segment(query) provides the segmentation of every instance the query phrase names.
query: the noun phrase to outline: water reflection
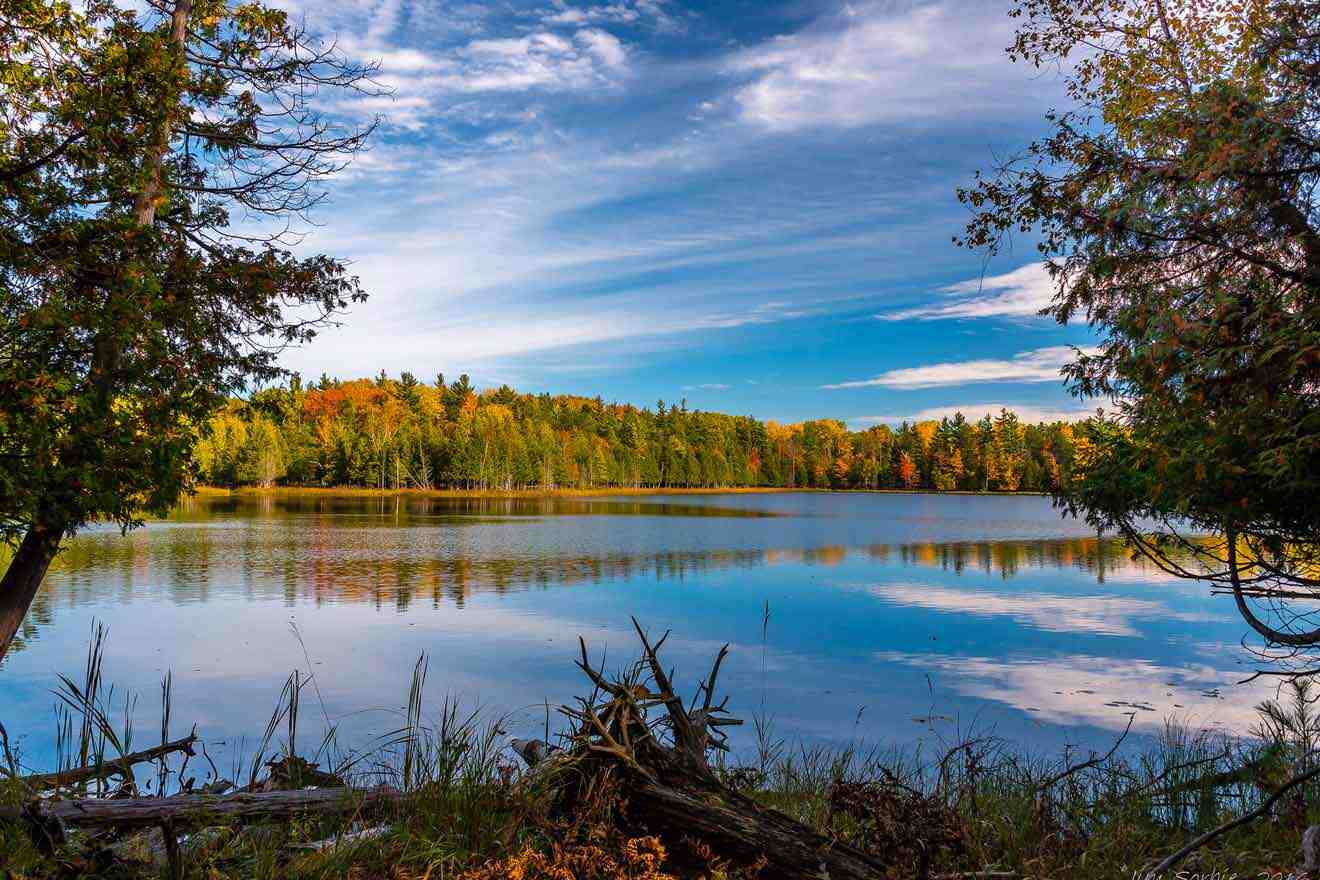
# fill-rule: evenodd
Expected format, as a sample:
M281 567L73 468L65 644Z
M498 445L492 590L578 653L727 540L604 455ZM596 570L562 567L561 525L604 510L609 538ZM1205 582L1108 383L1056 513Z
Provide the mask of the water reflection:
M1107 595L1064 595L1033 591L1003 592L985 589L973 591L914 583L890 583L869 588L872 594L884 601L974 618L991 617L1009 617L1022 625L1052 632L1066 633L1071 632L1126 637L1139 636L1135 621L1140 618L1195 623L1212 623L1217 617L1203 611L1178 611L1164 602L1152 599Z
M699 503L701 498L719 498L723 496L641 496L621 497L599 496L536 496L476 497L452 495L402 493L391 495L313 492L298 492L259 494L206 494L185 498L168 519L182 522L196 518L250 517L255 511L266 515L350 515L416 519L443 518L458 522L469 521L474 517L491 518L553 515L750 517L757 518L780 515L772 511L745 506ZM756 493L747 493L745 497L756 497Z
M1239 691L1242 627L1231 609L1195 584L1173 580L1055 513L1045 499L803 494L644 499L228 498L196 499L166 520L125 536L112 529L87 531L58 560L0 677L0 719L38 755L48 737L53 675L77 669L93 618L111 625L107 674L123 688L149 695L167 668L176 671L176 717L197 720L213 737L231 739L260 730L284 676L295 666L315 672L326 709L346 737L370 735L381 716L358 710L395 707L405 700L408 670L421 650L433 657L433 686L506 710L567 702L582 689L572 663L578 634L620 661L634 651L629 616L674 631L669 660L696 675L725 640L734 646L723 676L737 707L774 709L782 735L906 741L922 734L934 700L949 717L970 717L1043 745L1102 739L1136 713L1138 730L1156 730L1169 714L1228 729L1245 729L1260 690ZM761 630L766 605L772 610L768 635ZM522 720L540 725L540 708Z
M139 595L166 596L178 602L205 602L225 596L298 602L358 602L405 611L418 600L436 606L449 601L461 608L473 594L640 579L683 580L714 571L769 566L842 566L851 559L898 567L930 567L957 574L980 573L1009 581L1028 571L1071 568L1093 575L1098 585L1111 578L1152 582L1173 580L1146 561L1132 558L1119 541L1094 539L900 544L895 546L682 550L584 555L557 554L521 546L444 540L430 527L364 531L360 526L300 525L296 533L252 524L237 530L213 524L163 531L160 524L126 537L106 532L84 534L58 558L31 615L38 629L52 620L52 605L73 607L109 599L126 602ZM1058 612L1060 627L1071 617L1087 629L1086 598L980 595L981 607L967 607L962 593L892 584L882 590L888 599L932 608L982 614L1025 612L1042 618ZM1146 609L1152 602L1095 599L1115 611Z
M897 653L877 655L881 662L902 664L937 673L956 694L1006 705L1054 723L1076 724L1080 721L1119 732L1127 726L1129 715L1135 715L1134 727L1139 730L1157 728L1170 720L1197 727L1246 732L1257 720L1253 700L1242 694L1224 694L1222 670L1204 663L1165 666L1148 660L1116 659L1089 655L1072 655L1046 659L1008 660L985 657L932 657ZM1266 697L1265 688L1253 689L1253 696Z

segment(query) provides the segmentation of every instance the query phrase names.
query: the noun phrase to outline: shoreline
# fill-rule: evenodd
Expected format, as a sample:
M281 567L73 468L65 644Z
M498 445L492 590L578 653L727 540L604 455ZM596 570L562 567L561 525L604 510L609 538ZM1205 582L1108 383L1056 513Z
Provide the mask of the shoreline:
M202 485L194 488L192 495L212 497L274 497L325 496L379 498L401 497L475 499L482 498L512 499L637 497L657 496L758 495L780 494L907 495L1002 497L1050 497L1050 493L1033 491L1006 492L1002 491L899 489L829 489L802 487L695 487L687 488L665 487L554 488L501 490L495 489L383 489L360 487L264 487L250 486L231 488Z
M829 840L833 851L886 867L846 876L922 880L1173 879L1136 869L1211 840L1207 827L1220 838L1200 851L1193 878L1306 878L1277 870L1282 858L1293 863L1309 821L1305 800L1265 822L1266 809L1279 795L1307 780L1315 722L1301 721L1242 736L1171 721L1147 739L1122 749L1132 726L1115 733L1109 751L1079 761L1071 746L1043 753L992 732L958 728L932 752L853 739L837 744L794 742L761 727L756 751L725 762L700 740L696 757L652 733L647 720L686 710L652 643L637 624L651 673L640 684L674 699L662 709L633 702L627 670L613 675L592 667L584 645L582 715L545 740L510 738L509 714L465 714L446 699L437 719L423 711L427 658L423 652L412 671L402 729L363 752L318 749L310 758L295 749L301 688L296 671L277 700L265 736L234 762L233 779L199 770L204 787L151 791L150 779L182 778L194 746L208 742L197 724L185 738L170 740L167 720L159 744L131 754L113 745L113 691L100 680L101 632L90 645L86 681L64 685L91 719L82 743L66 739L52 772L21 772L5 747L11 773L0 777L0 860L16 879L70 877L60 866L91 853L123 880L194 876L222 879L361 877L425 880L441 873L456 880L681 880L755 880L769 864L761 840L772 839L788 847L771 877L808 876L798 863L821 858L815 842ZM641 745L620 745L600 720L627 710ZM1296 685L1261 716L1290 718L1306 704L1307 691ZM1262 769L1286 780L1271 799L1260 777ZM704 685L712 692L727 646L719 651ZM657 796L669 799L648 813L629 806ZM28 818L31 814L57 825L58 839ZM143 790L119 762L142 767ZM725 723L739 723L720 702L711 709ZM165 679L161 712L169 718L170 679ZM588 798L570 780L589 779ZM287 721L287 741L270 736ZM650 767L670 770L660 783Z

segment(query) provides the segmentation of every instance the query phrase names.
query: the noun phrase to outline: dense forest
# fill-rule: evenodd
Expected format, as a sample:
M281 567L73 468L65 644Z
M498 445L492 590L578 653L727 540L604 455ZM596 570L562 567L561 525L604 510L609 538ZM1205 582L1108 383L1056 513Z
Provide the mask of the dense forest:
M215 486L352 486L391 489L444 487L492 490L611 487L807 487L811 488L1048 491L1067 479L1086 440L1084 424L1024 424L1010 411L972 423L961 417L853 431L832 418L787 425L658 403L654 410L582 397L521 394L506 386L478 393L465 375L448 384L442 374L430 385L405 372L397 381L382 374L376 378L343 381L326 378L307 386L295 375L286 386L265 389L230 403L208 423L196 453L199 480Z

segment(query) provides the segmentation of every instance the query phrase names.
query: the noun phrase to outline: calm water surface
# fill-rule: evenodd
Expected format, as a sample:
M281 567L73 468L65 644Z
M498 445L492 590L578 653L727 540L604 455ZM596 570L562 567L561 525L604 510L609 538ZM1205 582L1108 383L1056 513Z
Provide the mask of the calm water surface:
M34 766L50 757L56 672L78 677L94 620L109 626L105 678L140 696L136 715L143 740L157 725L160 676L173 670L175 726L195 722L220 755L261 732L290 669L313 672L320 695L304 703L304 717L328 715L340 724L341 738L361 742L396 725L418 653L430 655L429 700L434 708L446 693L512 715L506 727L516 736L541 728L545 711L585 691L573 664L579 634L614 667L633 657L630 614L654 630L674 629L665 653L684 681L694 683L722 642L732 643L721 681L745 717L765 706L782 737L835 741L906 742L972 724L1045 748L1105 743L1136 714L1136 729L1153 733L1171 715L1198 725L1244 730L1264 689L1234 685L1250 667L1232 604L1128 559L1120 547L1059 516L1044 498L788 493L537 500L331 498L195 498L169 518L123 537L114 529L90 529L57 561L20 643L0 668L0 717Z

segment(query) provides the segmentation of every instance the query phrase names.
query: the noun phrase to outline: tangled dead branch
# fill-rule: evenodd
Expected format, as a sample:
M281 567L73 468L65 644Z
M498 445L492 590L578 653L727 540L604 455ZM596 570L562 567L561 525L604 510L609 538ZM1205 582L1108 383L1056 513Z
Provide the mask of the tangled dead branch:
M729 646L721 649L690 703L685 704L659 657L669 632L653 642L635 618L633 624L642 647L642 658L612 678L591 662L585 641L579 639L581 655L577 664L594 688L591 695L560 709L573 723L568 747L540 765L557 781L562 809L571 812L605 787L614 787L619 822L631 833L654 835L673 851L692 850L692 841L740 865L757 865L761 878L829 877L838 880L884 877L884 863L841 841L819 833L779 811L764 806L724 784L709 764L710 752L727 749L725 728L743 723L727 711L727 699L716 699L717 679Z

